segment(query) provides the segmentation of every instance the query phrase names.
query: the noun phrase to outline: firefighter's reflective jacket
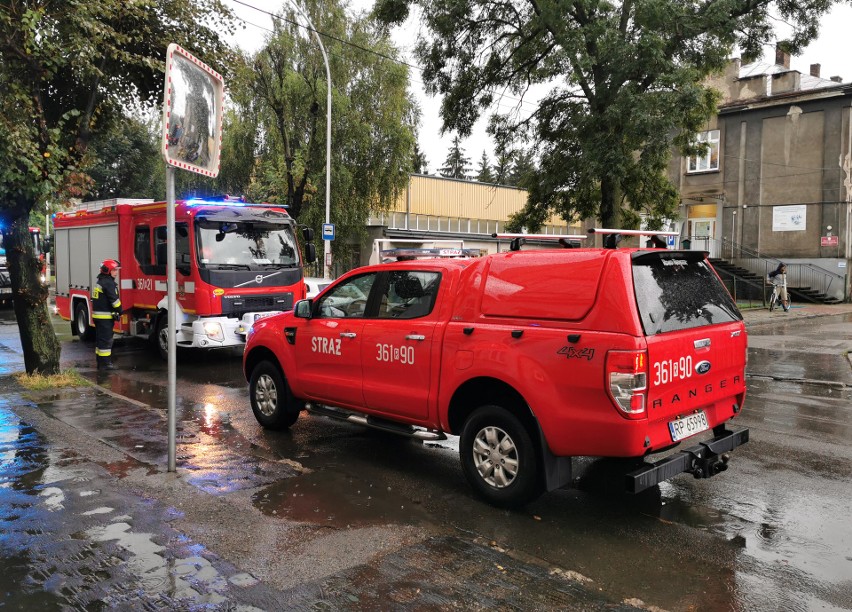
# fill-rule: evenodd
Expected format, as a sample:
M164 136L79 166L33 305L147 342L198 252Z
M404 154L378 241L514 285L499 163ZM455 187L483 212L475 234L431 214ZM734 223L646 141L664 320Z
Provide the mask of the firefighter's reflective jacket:
M102 273L98 275L96 283L92 293L93 313L92 315L93 319L112 319L121 312L121 304L116 283L112 276L109 274Z

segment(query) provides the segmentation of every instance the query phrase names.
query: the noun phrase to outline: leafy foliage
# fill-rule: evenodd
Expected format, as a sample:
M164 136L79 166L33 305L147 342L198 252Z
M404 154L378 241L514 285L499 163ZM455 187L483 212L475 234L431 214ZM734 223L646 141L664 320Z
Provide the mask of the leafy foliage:
M327 84L325 64L313 34L297 24L305 21L291 10L275 21L274 31L258 54L242 57L231 88L235 108L226 125L219 184L231 191L241 191L255 199L288 204L291 215L318 231L325 218ZM330 64L332 91L331 221L336 225L336 238L332 245L335 259L346 258L349 245L361 242L369 212L389 209L406 184L412 167L415 138L413 125L418 111L407 93L408 68L389 59L397 55L386 34L364 16L349 17L340 2L311 0L301 5L321 32Z
M477 181L485 183L494 183L495 178L486 152L483 150L477 170L476 179Z
M38 0L21 0L0 3L0 220L7 251L27 372L55 373L58 369L59 346L46 313L47 290L40 285L27 227L31 211L42 209L46 202L82 196L92 183L85 173L86 154L93 135L103 132L125 115L125 108L151 105L162 99L164 56L168 42L177 42L208 63L221 66L229 56L228 48L218 39L230 13L220 0L148 0L140 3L118 0L45 2Z
M406 18L411 5L419 5L427 31L417 44L429 95L441 94L444 128L467 136L478 117L489 109L500 92L507 91L522 98L532 86L546 84L551 88L529 116L493 115L489 130L505 148L514 139L533 141L539 164L521 220L531 231L554 211L567 220L596 216L607 226L635 224L639 211L658 219L674 215L678 199L676 189L662 177L673 145L688 153L695 149L690 140L714 110L718 95L701 85L705 77L722 68L736 45L748 55L758 56L762 45L772 38L776 17L795 26L786 49L794 52L816 36L819 19L834 4L832 0L629 0L620 1L504 0L379 0L374 12L391 24Z
M470 169L469 165L470 161L461 145L460 136L455 136L446 158L444 162L444 166L439 169L439 173L443 176L448 178L465 179L470 175Z

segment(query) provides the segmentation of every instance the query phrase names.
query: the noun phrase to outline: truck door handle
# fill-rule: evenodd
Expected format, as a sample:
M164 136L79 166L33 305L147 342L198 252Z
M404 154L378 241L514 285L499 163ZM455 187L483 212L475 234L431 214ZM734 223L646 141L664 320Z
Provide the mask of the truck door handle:
M342 332L338 335L343 338L356 338L357 334L353 332Z
M406 336L406 339L410 340L414 340L421 341L425 340L425 335L415 334L410 334Z

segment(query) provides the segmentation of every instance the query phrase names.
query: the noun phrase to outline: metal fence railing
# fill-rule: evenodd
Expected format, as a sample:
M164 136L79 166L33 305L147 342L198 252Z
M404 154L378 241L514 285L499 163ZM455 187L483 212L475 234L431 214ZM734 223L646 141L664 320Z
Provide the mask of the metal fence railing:
M787 263L787 287L810 288L828 296L833 296L842 299L845 285L845 276L824 269L818 266L808 263ZM723 238L720 249L723 258L735 265L750 271L757 275L765 278L771 271L775 270L781 261L776 258L763 256L749 248Z

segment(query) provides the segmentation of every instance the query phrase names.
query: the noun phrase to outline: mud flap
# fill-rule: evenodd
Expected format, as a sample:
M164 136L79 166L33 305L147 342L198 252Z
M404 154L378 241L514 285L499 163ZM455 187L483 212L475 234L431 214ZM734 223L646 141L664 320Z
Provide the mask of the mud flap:
M707 478L727 469L728 456L724 454L749 441L749 429L730 431L723 428L713 439L689 448L652 463L648 463L641 468L626 475L626 490L631 493L637 493L685 472L691 473L697 478Z

